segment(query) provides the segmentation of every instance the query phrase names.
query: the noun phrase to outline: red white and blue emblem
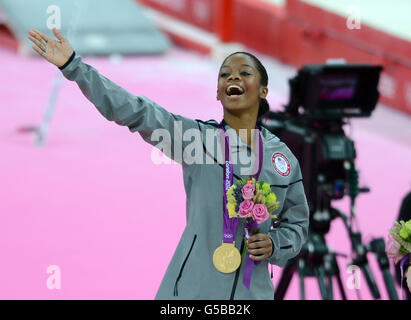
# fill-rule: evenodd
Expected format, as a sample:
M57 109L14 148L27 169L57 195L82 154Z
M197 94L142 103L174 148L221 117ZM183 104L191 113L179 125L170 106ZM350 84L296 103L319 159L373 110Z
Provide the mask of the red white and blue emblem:
M272 157L272 161L274 168L280 175L284 176L288 176L290 172L290 164L288 159L281 153L274 153Z

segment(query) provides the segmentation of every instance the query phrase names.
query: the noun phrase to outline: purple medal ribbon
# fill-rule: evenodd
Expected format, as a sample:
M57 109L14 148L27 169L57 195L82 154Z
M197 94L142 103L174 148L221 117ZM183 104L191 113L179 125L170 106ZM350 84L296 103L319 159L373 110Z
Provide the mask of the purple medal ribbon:
M220 128L224 133L220 136L225 138L225 142L222 141L222 146L224 142L225 149L224 158L223 183L223 242L228 243L233 243L235 234L238 226L238 219L232 219L229 217L228 210L226 206L227 202L227 192L233 183L233 165L230 161L231 155L230 145L229 142L229 138L223 125L223 122L220 123Z
M220 124L220 128L222 131L221 137L225 136L225 152L223 178L223 202L223 242L228 243L232 243L238 226L238 218L230 218L228 213L227 204L227 192L233 183L233 164L230 162L231 154L229 138L223 125L224 119ZM262 261L255 261L251 259L249 255L247 255L244 271L243 279L243 283L249 290L254 265L259 265ZM251 176L257 180L261 172L263 159L263 142L260 134L258 131L259 146L258 153L259 159L257 173ZM249 230L254 229L258 229L259 227L258 222L251 220L246 223L244 230L245 234L249 234Z

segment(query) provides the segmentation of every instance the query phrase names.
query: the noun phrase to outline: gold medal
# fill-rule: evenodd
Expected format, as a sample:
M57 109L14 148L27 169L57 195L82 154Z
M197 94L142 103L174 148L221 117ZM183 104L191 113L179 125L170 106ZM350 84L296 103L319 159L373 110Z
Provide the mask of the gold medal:
M231 243L226 243L222 242L222 245L217 248L214 252L213 257L213 263L217 270L223 273L231 273L237 270L241 263L241 255L239 251L235 246L235 242Z

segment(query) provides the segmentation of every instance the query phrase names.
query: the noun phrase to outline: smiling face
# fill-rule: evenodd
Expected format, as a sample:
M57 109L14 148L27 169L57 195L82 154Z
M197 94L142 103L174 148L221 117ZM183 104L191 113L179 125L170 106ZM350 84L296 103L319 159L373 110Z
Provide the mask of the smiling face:
M234 114L239 114L245 111L249 111L258 113L260 99L265 98L268 91L267 87L261 84L261 75L254 62L250 56L243 54L234 54L226 59L221 68L219 74L217 93L217 100L221 101L224 109Z

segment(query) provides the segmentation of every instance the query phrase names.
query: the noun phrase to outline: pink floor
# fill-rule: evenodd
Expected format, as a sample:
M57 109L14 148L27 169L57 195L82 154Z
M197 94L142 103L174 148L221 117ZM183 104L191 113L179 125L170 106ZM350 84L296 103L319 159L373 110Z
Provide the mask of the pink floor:
M22 127L39 126L58 70L37 57L21 57L0 48L0 151L0 255L0 299L152 299L155 294L183 230L185 222L185 197L181 168L177 165L153 165L150 156L152 147L144 142L140 136L104 119L82 95L75 84L65 80L59 93L56 109L45 147L34 146L34 134L19 132ZM361 185L368 185L373 192L358 197L357 217L366 242L375 237L385 237L398 213L401 200L411 188L411 119L380 105L372 118L353 121L352 137L356 143ZM125 57L120 64L107 58L85 58L86 62L92 65L109 78L135 94L146 95L172 112L199 119L222 119L222 106L215 100L218 65L199 55L173 48L167 55L152 57ZM339 221L334 221L327 237L329 245L337 252L349 254L350 249L346 233ZM61 269L61 290L47 289L47 267L55 264ZM284 75L286 67L273 62L268 72L275 81L286 84L288 74ZM388 298L375 259L369 254L370 263L378 282L383 299ZM275 109L277 102L287 100L284 92L274 86L269 93L269 100ZM318 286L313 278L306 281L308 299L319 299ZM299 299L297 277L294 277L286 298ZM344 283L348 278L345 268L349 260L342 257L339 261ZM371 298L366 285L362 280L360 292L363 299ZM349 201L343 200L334 204L347 212ZM349 299L358 299L355 290L346 289ZM281 269L275 267L274 284L278 281Z

